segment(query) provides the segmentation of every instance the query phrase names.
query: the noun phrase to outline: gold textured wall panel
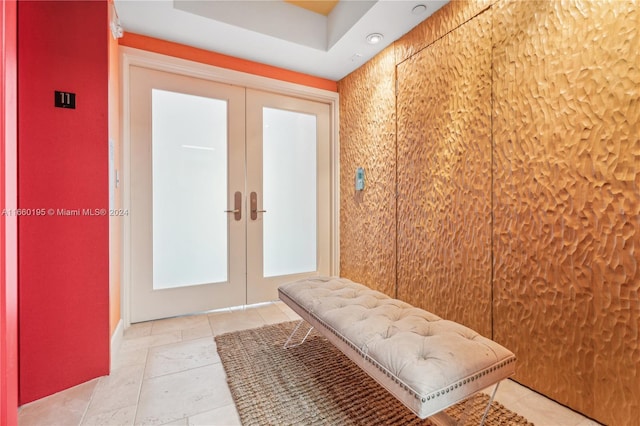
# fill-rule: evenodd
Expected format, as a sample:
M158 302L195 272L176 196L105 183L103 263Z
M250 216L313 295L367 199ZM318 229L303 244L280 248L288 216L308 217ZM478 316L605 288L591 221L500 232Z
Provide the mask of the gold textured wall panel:
M398 218L398 297L443 317L463 324L490 338L491 334L491 21L491 12L487 11L453 31L398 66Z
M621 425L638 424L640 417L640 343L638 334L640 319L640 190L640 51L638 5L628 1L588 2L500 2L494 6L493 93L494 185L494 337L515 352L519 359L517 379L528 386L605 423Z
M640 418L640 73L639 5L637 1L453 1L394 44L400 94L397 100L397 170L394 141L393 68L390 49L341 82L341 265L346 275L392 295L396 272L398 297L468 325L489 336L493 322L493 338L514 351L519 358L516 380L603 423L634 426ZM355 168L363 164L374 172L377 188L359 195L352 190ZM398 203L397 273L394 264L395 199L392 193L397 171Z
M495 0L453 0L438 10L430 17L417 26L411 31L395 42L396 63L400 63L419 52L424 48L447 34L467 21L471 19L490 6Z
M340 104L340 253L340 263L341 275L368 286L395 298L396 261L395 248L396 233L395 190L395 157L396 153L395 106L395 63L393 47L389 47L371 61L339 82ZM355 191L355 172L357 167L364 167L366 185L364 191Z

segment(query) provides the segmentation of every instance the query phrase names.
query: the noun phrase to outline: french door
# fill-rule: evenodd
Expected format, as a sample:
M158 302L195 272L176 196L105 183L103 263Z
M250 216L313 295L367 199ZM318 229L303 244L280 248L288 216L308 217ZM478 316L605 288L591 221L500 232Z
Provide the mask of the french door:
M328 105L167 72L132 66L130 70L130 287L131 322L136 322L277 299L278 284L302 277L329 273L330 240L330 190L329 109Z
M311 275L328 274L330 266L330 183L329 105L247 89L247 189L249 196L249 216L247 220L247 302L251 303L277 299L277 288L281 283Z

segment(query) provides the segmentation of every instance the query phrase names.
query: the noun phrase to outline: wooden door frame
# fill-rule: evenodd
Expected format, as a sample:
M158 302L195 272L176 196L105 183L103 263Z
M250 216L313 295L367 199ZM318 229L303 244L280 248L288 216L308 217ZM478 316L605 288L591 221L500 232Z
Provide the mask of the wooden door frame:
M130 109L129 105L130 83L129 73L132 66L138 66L228 84L286 95L328 104L330 108L330 144L331 148L330 181L331 198L330 216L330 270L332 275L339 275L339 204L340 196L339 187L340 183L339 144L339 94L335 92L236 71L128 47L120 46L120 54L122 91L121 95L122 151L123 210L130 209L130 183L129 179L131 168L130 151L131 147L130 132ZM131 307L130 293L131 289L131 224L128 216L124 216L123 231L122 263L123 290L121 296L123 324L126 329L131 323L130 313Z

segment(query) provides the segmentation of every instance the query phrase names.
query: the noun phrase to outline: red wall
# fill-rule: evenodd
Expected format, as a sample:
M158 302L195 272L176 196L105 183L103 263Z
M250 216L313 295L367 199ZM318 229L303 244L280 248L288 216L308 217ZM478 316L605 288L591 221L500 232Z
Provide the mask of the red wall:
M17 425L18 367L18 312L17 289L17 217L6 214L5 208L9 210L16 209L17 175L17 162L16 158L17 140L17 114L16 105L17 73L16 26L16 1L1 1L0 6L0 66L2 70L0 81L0 162L0 209L5 212L0 218L0 425Z
M18 221L19 289L19 403L23 404L105 374L109 373L109 216L64 216L57 213L58 209L108 209L108 78L107 1L21 1L18 6L18 202L21 209L46 209L43 216L21 216ZM54 108L54 90L76 93L76 109Z

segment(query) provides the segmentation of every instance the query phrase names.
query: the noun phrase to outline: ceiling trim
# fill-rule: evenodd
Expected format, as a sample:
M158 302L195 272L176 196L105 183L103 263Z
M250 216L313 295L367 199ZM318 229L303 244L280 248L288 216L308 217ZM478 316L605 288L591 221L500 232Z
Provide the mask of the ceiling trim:
M168 56L232 70L302 85L333 92L337 92L337 85L335 81L265 64L247 60L165 40L132 33L125 33L123 38L119 39L119 46L135 48Z
M226 0L214 1L184 0L173 0L173 8L178 11L187 12L201 17L290 42L323 51L327 51L327 17L282 1L257 1L253 0L233 1Z

